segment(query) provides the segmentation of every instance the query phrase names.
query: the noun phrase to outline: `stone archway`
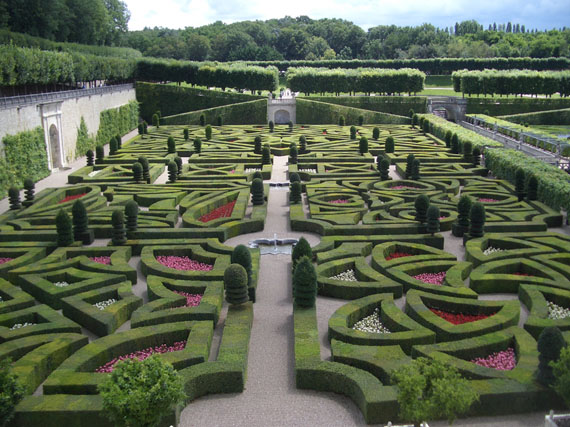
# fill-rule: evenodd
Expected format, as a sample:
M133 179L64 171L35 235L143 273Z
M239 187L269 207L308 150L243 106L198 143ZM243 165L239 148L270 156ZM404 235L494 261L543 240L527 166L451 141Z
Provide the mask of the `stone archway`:
M52 124L49 129L49 149L51 157L52 163L52 169L61 168L63 165L61 151L60 147L59 132L55 124Z
M286 124L291 120L289 111L281 109L282 110L277 110L275 113L275 124Z
M64 151L64 145L62 129L62 122L61 118L62 114L61 110L62 102L55 102L43 104L40 104L46 149L48 160L48 166L50 170L66 167Z

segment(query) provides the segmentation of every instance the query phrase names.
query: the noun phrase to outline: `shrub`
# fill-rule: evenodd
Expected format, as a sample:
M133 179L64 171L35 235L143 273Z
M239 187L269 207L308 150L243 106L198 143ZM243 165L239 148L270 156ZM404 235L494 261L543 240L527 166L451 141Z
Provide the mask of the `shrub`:
M137 162L133 163L132 168L133 178L135 182L139 182L143 180L143 167L140 162Z
M212 136L212 129L211 125L207 125L205 128L205 136L206 140L210 140Z
M251 189L252 199L253 206L254 205L263 205L264 203L264 191L263 182L261 179L257 178L252 181Z
M72 207L72 212L73 232L75 240L81 240L82 235L87 232L88 226L88 216L87 211L84 204L81 200L76 200Z
M120 149L122 148L122 139L121 135L117 134L116 133L115 138L117 142L117 146L119 150Z
M173 160L176 163L177 167L177 175L180 176L182 172L182 167L183 161L182 163L182 158L178 156L175 156Z
M173 137L171 136L169 136L167 140L167 145L168 153L171 154L176 153L176 143Z
M254 142L254 153L259 154L261 154L262 150L262 140L260 136L259 135L255 137Z
M159 425L161 419L186 397L181 378L170 363L164 361L157 355L153 355L141 361L131 359L122 361L116 364L113 370L102 383L97 387L103 401L103 412L108 419L117 426L137 426L154 427Z
M341 116L340 114L338 122L339 126L345 126L345 118L342 114Z
M104 147L102 146L97 146L96 149L96 164L101 164L103 161L105 156L104 151Z
M457 206L458 217L457 218L457 224L455 236L460 237L469 230L470 224L470 213L472 205L472 199L467 195L462 195L459 200Z
M139 157L137 161L141 164L142 168L142 172L143 180L150 182L150 168L149 163L146 157L144 156L139 156Z
M386 138L385 145L385 153L394 153L395 147L395 142L393 137L391 136L390 136Z
M522 168L518 168L516 171L515 176L515 193L518 198L518 202L524 200L525 194L525 182L526 178L524 170Z
M248 275L245 269L241 264L234 263L228 266L224 272L224 283L226 300L229 304L236 305L242 304L249 301L247 286L248 282Z
M299 138L299 151L302 153L306 152L307 150L306 136L302 135Z
M374 140L378 140L380 133L380 131L378 127L374 127L372 132L372 136Z
M236 246L232 252L231 257L231 264L239 264L246 270L248 280L247 283L248 288L251 284L252 270L252 263L251 254L248 248L245 245L241 244Z
M420 161L421 160L414 158L412 165L411 179L416 181L420 179Z
M451 152L454 154L458 154L459 152L459 142L458 137L456 133L454 133L452 134L451 143Z
M421 223L425 223L427 220L427 212L430 205L429 199L426 195L422 194L417 196L414 202L415 212L416 210L415 216L415 220Z
M415 157L413 154L409 154L407 157L406 162L405 175L405 179L409 179L411 176L412 172L412 168Z
M307 308L314 307L317 293L317 278L316 271L311 261L308 257L301 257L296 266L293 276L293 291L294 301L298 306Z
M124 245L126 242L126 233L124 223L124 216L122 210L114 210L112 214L112 245L117 246Z
M559 328L555 327L546 327L540 334L537 343L537 347L539 354L539 363L537 377L537 381L546 386L552 386L556 380L550 362L554 362L559 359L562 348L567 347L563 336Z
M410 109L408 113L408 115L411 119L414 116L415 112L413 109Z
M118 149L118 145L117 141L115 137L112 137L109 143L109 155L115 155Z
M473 150L472 143L469 141L465 141L463 145L463 156L466 163L468 163L472 164L473 162Z
M301 180L299 174L296 172L291 172L289 176L290 183L296 182L300 182Z
M145 121L143 121L144 134L148 134L148 123Z
M428 120L424 120L422 127L422 130L424 133L425 134L429 133L430 129L430 124Z
M168 163L167 167L169 180L170 183L175 183L177 179L178 173L178 168L176 163L172 160Z
M199 118L200 127L201 126L205 126L205 123L206 119L204 114L201 114Z
M269 126L269 130L272 134L274 131L274 129L275 125L273 121L269 121L268 126Z
M448 147L448 149L451 145L452 133L450 130L447 130L445 133L444 139L445 141L446 147Z
M292 121L289 121L288 123L289 131L292 132L294 127L294 125Z
M22 206L20 200L20 190L16 187L10 187L8 191L9 199L10 210L17 210L21 208Z
M351 140L355 140L356 138L357 130L355 126L351 126L350 129L350 138Z
M262 165L270 165L271 163L271 159L270 154L271 156L270 148L269 144L264 144L262 151Z
M290 145L289 162L289 164L297 164L298 158L298 153L297 146L293 141Z
M201 139L197 137L197 138L194 139L193 144L194 149L194 153L198 153L197 154L201 153L201 145L202 147Z
M419 127L421 131L423 129L423 125L425 120L425 117L421 116L420 118L419 116Z
M13 411L15 407L24 396L24 387L18 382L18 378L12 371L11 362L11 358L5 358L0 361L0 425L2 426L6 425L13 415Z
M363 154L368 153L368 139L364 136L360 138L359 145L359 150L360 154Z
M364 121L364 117L363 115L359 115L358 118L358 125L361 126L363 125Z
M138 126L138 134L142 136L145 132L144 131L144 127L143 123L139 123Z
M86 153L86 166L94 166L94 154L92 150L90 148Z
M380 177L382 181L385 181L390 179L389 174L390 161L386 158L382 158L378 164L379 165Z
M440 231L440 209L434 205L430 205L427 211L427 222L426 231L432 234L432 236Z
M222 125L223 127L223 118L222 116L218 116L217 119L217 126L221 127Z
M312 250L310 245L307 240L303 237L301 237L298 242L294 247L292 251L292 258L293 270L295 269L298 262L302 257L307 257L312 260L313 256Z
M398 401L400 408L400 417L404 420L408 420L418 424L424 420L446 417L451 425L457 416L466 412L474 402L478 400L478 393L470 386L469 382L460 375L456 368L435 360L419 357L407 365L403 366L392 373L391 377L393 382L398 388Z
M188 141L189 137L189 129L187 128L186 127L183 131L183 136L185 141Z
M532 201L533 200L537 200L538 183L538 179L535 175L531 175L528 181L527 192L527 199Z
M160 123L159 122L159 116L157 114L153 114L152 119L152 124L157 128L159 128Z
M261 172L259 171L255 171L252 176L252 180L258 178L262 180L263 182L263 176Z
M70 245L74 242L73 235L72 227L72 223L67 213L62 209L58 213L56 217L57 243L58 247L65 247Z
M290 203L295 203L293 204L300 203L302 200L302 187L301 182L297 181L291 183L291 189L289 197Z
M419 118L418 114L414 114L412 117L412 128L416 128L414 127L417 126L419 122Z
M24 179L25 199L23 205L26 207L32 205L35 197L35 184L33 180L29 178Z
M550 364L555 380L553 387L557 393L564 401L567 407L570 408L570 347L561 348L560 357L557 361L551 361Z
M474 149L473 147L473 165L476 167L480 165L480 161L481 151L479 147L475 147Z
M125 207L126 229L129 233L137 231L138 221L138 215L139 207L136 201L130 200L126 203Z
M485 209L482 203L478 202L474 202L470 210L470 221L469 236L475 238L482 237L484 233L483 229L485 222L486 217L485 213Z

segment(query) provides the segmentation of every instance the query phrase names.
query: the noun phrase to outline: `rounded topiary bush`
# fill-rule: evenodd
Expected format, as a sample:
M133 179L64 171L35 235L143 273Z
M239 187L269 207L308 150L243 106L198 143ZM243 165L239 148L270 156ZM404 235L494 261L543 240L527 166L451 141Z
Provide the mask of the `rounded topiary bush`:
M290 184L291 183L298 181L300 182L301 180L299 174L296 172L291 172L289 175Z
M416 158L415 157L412 164L411 179L414 180L419 180L420 178L420 160Z
M298 151L297 146L295 143L291 143L290 146L289 160L289 164L297 164L298 158Z
M224 272L224 278L225 296L226 300L229 304L236 305L242 304L249 301L248 291L247 287L248 281L248 276L244 267L236 263L229 265Z
M109 143L109 154L112 155L116 154L116 153L118 149L118 145L117 141L115 137L112 137Z
M432 234L432 236L440 231L440 208L434 205L430 205L427 211L427 220L426 231Z
M301 182L297 181L293 182L292 181L291 188L289 198L290 202L296 204L296 203L300 203L302 200L302 187Z
M486 217L484 205L479 202L475 202L472 206L470 212L470 221L469 236L475 238L482 237L484 233L484 226Z
M74 241L73 235L72 224L71 220L66 212L62 208L58 213L56 219L57 243L58 247L63 247L70 246Z
M103 162L105 155L103 146L96 146L96 164L100 164Z
M459 144L458 135L455 133L453 133L451 139L451 152L454 154L459 154Z
M138 222L138 215L139 207L136 201L130 199L125 206L125 210L126 226L127 232L134 232L137 230Z
M265 165L270 165L271 163L271 155L270 148L269 144L264 144L262 151L262 164Z
M158 114L153 114L152 119L152 123L154 127L159 128L160 124L159 122L159 118Z
M132 166L133 179L135 182L139 182L143 180L143 169L142 165L138 162L134 162Z
M115 138L117 142L118 149L121 149L122 147L122 138L120 134L116 134L115 137Z
M136 161L141 164L142 168L142 172L143 180L150 182L150 167L148 159L144 156L139 156L138 160Z
M416 210L415 216L415 220L424 223L427 221L427 213L430 203L429 199L426 195L422 194L417 196L414 202L415 212Z
M16 187L10 187L8 191L10 210L17 210L21 208L22 207L20 199L20 190Z
M338 125L341 126L345 126L345 117L342 115L339 116Z
M260 136L259 135L254 138L254 153L259 154L261 154L262 150L262 140Z
M263 182L263 176L261 172L259 171L255 171L252 176L252 180L258 178L262 180Z
M445 143L448 148L451 146L452 132L449 130L447 130L444 137Z
M81 200L76 200L72 207L72 215L73 229L74 235L76 240L81 240L81 235L87 232L88 226L88 215L85 206Z
M302 134L299 138L299 149L300 153L303 153L307 151L307 146L306 137L303 135Z
M205 139L209 141L212 137L212 129L211 125L207 125L205 128Z
M292 259L293 269L295 269L297 263L300 258L305 256L312 260L313 256L311 247L307 240L302 236L294 247L292 251Z
M181 157L177 156L175 156L173 160L176 163L177 167L177 175L180 176L182 172L182 168L183 162Z
M528 181L527 192L527 199L530 201L537 200L538 184L538 180L536 176L535 175L531 175Z
M141 139L143 137L145 132L144 131L144 127L143 123L139 123L137 129L138 127L138 134L141 135Z
M394 153L395 147L395 142L393 137L392 136L388 136L385 142L385 153Z
M35 184L33 180L29 178L24 179L25 199L23 203L24 206L27 207L32 205L35 197Z
M413 154L409 154L406 159L405 178L405 179L409 179L411 176L412 172L412 168L415 157Z
M537 374L537 380L542 384L546 386L554 385L555 379L550 362L558 360L560 357L560 352L566 345L564 338L559 328L555 327L546 327L539 336L537 343L537 348L539 352L539 368Z
M389 174L390 161L386 158L382 158L379 163L379 167L380 177L382 181L385 181L390 179Z
M422 125L422 130L425 134L429 133L430 129L430 122L428 120L424 120L424 121Z
M474 166L478 166L480 165L481 157L481 151L479 147L474 147L473 150L473 164Z
M241 244L236 246L232 252L231 257L231 264L238 264L242 266L246 271L248 279L247 285L248 287L251 285L252 267L252 262L251 253L245 245Z
M185 141L187 141L189 138L189 130L190 129L187 128L183 129L183 136Z
M380 135L380 129L378 127L374 127L372 133L372 138L377 141Z
M202 152L201 151L202 143L200 138L195 138L193 142L194 152L198 154Z
M117 245L122 245L126 243L126 233L124 223L124 216L122 210L114 210L112 214L112 244L116 246Z
M175 183L177 179L178 173L178 167L176 163L172 160L168 163L167 169L168 171L169 182L171 183Z
M308 257L303 257L299 259L293 274L293 291L294 301L296 305L307 308L314 307L317 293L317 278L316 271L311 261Z
M252 199L253 206L254 205L263 205L265 201L264 198L264 191L263 182L261 179L257 178L252 181L251 189Z
M518 198L518 201L523 201L526 194L525 190L525 186L526 176L524 171L522 168L518 168L515 173L515 193Z
M461 237L464 233L468 231L470 226L470 213L472 205L472 199L467 195L462 195L459 200L457 206L457 210L458 214L457 218L457 222L453 230L453 235L457 237Z
M360 154L363 154L368 153L368 139L364 136L360 138L359 145L359 150Z
M94 166L94 154L93 150L89 149L86 153L86 166L91 167L89 166Z
M356 140L357 130L355 126L351 126L350 129L350 139L352 140Z
M269 130L271 133L275 131L274 130L275 125L273 121L269 121L268 126L269 126Z
M176 153L176 143L173 137L171 136L169 136L167 140L167 149L169 154L173 154Z

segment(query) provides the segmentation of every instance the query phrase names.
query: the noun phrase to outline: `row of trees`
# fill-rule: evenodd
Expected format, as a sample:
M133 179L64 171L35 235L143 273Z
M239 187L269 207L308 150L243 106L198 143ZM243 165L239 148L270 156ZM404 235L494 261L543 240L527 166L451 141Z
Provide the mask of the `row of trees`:
M299 68L289 68L286 74L288 87L297 92L302 92L306 94L327 92L336 94L352 92L377 93L391 94L396 93L415 93L423 90L425 74L419 70L405 68L398 70L365 68L353 69L335 69L303 67Z
M527 70L519 70L501 71L495 70L473 71L465 70L454 72L452 76L455 91L470 94L479 94L520 95L524 94L539 95L551 95L557 92L564 97L570 95L570 71L546 71L542 72Z

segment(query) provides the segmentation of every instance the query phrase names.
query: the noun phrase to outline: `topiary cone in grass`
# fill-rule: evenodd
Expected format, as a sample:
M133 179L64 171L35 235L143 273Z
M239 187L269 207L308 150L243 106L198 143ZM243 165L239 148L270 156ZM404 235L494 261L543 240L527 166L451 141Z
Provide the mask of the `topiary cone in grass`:
M307 151L307 147L306 138L303 134L299 138L299 151L300 153L304 153Z
M273 133L274 131L274 129L275 125L273 121L269 121L269 123L268 124L270 133Z
M74 241L73 236L72 223L67 213L62 209L58 213L55 220L56 221L57 239L57 243L58 247L63 247L70 246Z
M392 136L388 136L385 142L385 153L394 153L395 147L395 142L393 137Z
M372 133L372 137L374 140L378 140L380 133L380 131L378 127L374 127Z
M475 238L482 237L484 233L485 216L485 209L483 204L479 202L475 202L472 206L470 212L470 219L469 238Z
M364 124L364 117L363 115L359 115L358 118L358 125L361 126Z
M160 124L159 122L159 118L158 114L153 114L152 119L152 123L154 127L159 128Z
M339 116L338 125L341 126L345 126L345 117L342 115Z
M101 164L103 161L105 156L104 151L104 147L102 146L97 146L96 149L96 164Z
M291 184L291 189L290 193L289 198L290 203L295 204L300 203L302 200L302 187L301 182L297 181L296 181Z
M297 146L294 142L290 144L289 163L290 164L297 164L298 158L298 153Z
M537 375L537 381L546 386L552 386L556 380L549 362L559 360L561 350L566 347L566 342L559 328L555 327L546 327L540 334L537 343L537 348L539 352L539 365Z
M252 180L258 178L262 180L263 182L263 176L261 171L255 171L252 176Z
M177 167L177 175L180 176L182 172L182 162L183 164L181 157L177 156L175 156L173 160L176 163Z
M356 138L357 130L355 126L351 126L350 129L350 138L351 140L355 140Z
M262 152L262 140L260 136L259 135L254 138L254 153L257 154L261 154Z
M25 199L22 204L25 207L31 206L33 204L35 196L35 184L33 180L29 178L24 179Z
M93 230L88 230L88 214L84 204L81 200L76 200L73 205L72 208L73 236L75 241L80 241L84 244L89 245L94 241L94 234Z
M359 151L361 155L368 153L368 139L364 136L360 138L359 145Z
M118 145L117 141L115 137L112 137L109 143L109 155L115 155L118 149Z
M536 176L532 174L528 181L527 192L527 199L530 201L537 200L538 181Z
M409 179L411 177L412 173L412 168L415 157L413 154L409 154L406 159L405 178L405 179Z
M244 267L237 263L233 263L225 269L224 276L225 298L228 303L234 305L239 305L245 303L249 300L247 284L248 282L248 276Z
M17 210L21 208L22 207L20 199L20 190L16 187L10 187L8 191L9 201L10 210Z
M168 168L168 172L169 182L171 183L175 183L177 179L178 173L178 168L176 163L172 160L168 163L167 170Z
M461 237L469 230L470 224L470 213L472 205L472 199L468 195L464 195L460 197L457 205L457 209L458 215L457 220L452 226L452 234L457 237Z
M297 306L308 308L314 307L317 293L317 277L315 269L311 261L308 257L302 257L297 264L293 276L293 291L294 301Z
M271 159L270 154L271 156L270 148L269 144L264 144L262 151L262 165L270 165L271 163Z
M189 139L189 130L190 129L187 128L183 129L183 136L185 141L188 141Z
M299 183L301 180L299 174L296 172L291 172L289 175L289 180L291 184L294 182L298 181Z
M440 208L434 205L430 205L427 211L427 220L426 231L432 235L432 236L440 231Z
M411 179L416 181L420 179L420 161L421 160L414 158L412 165Z
M387 158L382 158L379 163L379 167L380 175L381 180L384 181L390 180L389 173L390 162Z
M198 154L202 152L201 151L202 143L200 138L195 138L193 142L194 152L194 153Z
M126 236L126 232L124 224L124 216L122 210L114 210L112 214L112 245L117 246L123 245L127 242Z
M139 156L138 160L136 161L141 164L142 168L142 178L148 183L150 183L150 166L148 160L145 156Z
M130 200L126 203L125 207L126 229L128 233L136 232L138 225L138 215L139 207L135 200Z
M313 256L312 250L310 245L307 240L303 237L301 237L298 242L294 247L292 251L292 266L294 271L300 258L305 256L312 260Z
M206 140L210 140L212 136L212 129L211 125L207 125L205 129L205 136Z
M416 197L414 204L416 213L415 216L415 220L423 224L427 221L427 213L430 203L429 198L425 195L421 194Z
M254 205L262 205L265 203L264 196L264 191L263 182L261 179L257 178L252 181L251 189L252 199L253 206Z
M140 183L143 179L143 166L138 162L134 162L132 166L133 180L138 183L139 181Z
M167 140L167 149L169 154L173 154L176 153L176 143L173 137L171 136L169 136Z
M94 166L94 154L92 150L90 148L86 153L86 166Z

